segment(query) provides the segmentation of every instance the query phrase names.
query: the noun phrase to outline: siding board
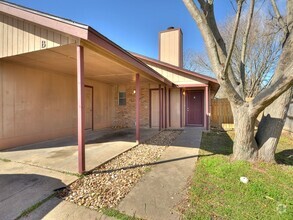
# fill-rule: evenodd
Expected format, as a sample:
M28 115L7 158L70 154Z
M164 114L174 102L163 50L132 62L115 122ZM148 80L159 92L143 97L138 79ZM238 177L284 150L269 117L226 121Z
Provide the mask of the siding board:
M4 137L3 136L3 77L2 66L0 63L0 138Z
M3 18L4 20L3 16L4 18L3 14L0 14L0 39L4 39L4 23ZM4 56L3 55L3 40L0 40L0 57Z
M18 20L17 25L18 29L17 27L17 36L20 36L16 39L18 40L18 45L17 49L18 49L17 53L19 54L23 53L24 49L24 43L23 45L24 37L24 22L22 20Z
M29 67L12 62L0 61L0 149L23 145L70 135L75 135L77 126L76 111L77 102L76 77L70 74L56 73L52 71ZM94 87L94 125L95 129L104 128L112 126L114 115L114 99L113 86L86 78L85 83ZM6 106L2 110L1 106ZM4 113L3 118L1 111ZM1 97L3 93L3 100Z
M5 16L4 15L3 22L3 56L7 56L8 38L7 38L8 36L8 27L7 22L8 24L8 18Z
M0 13L0 58L3 57L11 56L34 51L50 48L77 42L77 38L68 35L60 32L56 30L48 29L50 28L43 27L34 23L19 19L15 17L10 16L4 13Z

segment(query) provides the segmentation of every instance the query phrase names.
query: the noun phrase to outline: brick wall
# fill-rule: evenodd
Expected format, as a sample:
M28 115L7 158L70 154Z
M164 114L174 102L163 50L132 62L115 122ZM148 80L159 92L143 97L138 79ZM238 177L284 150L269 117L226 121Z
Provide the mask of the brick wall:
M135 127L136 110L135 109L135 96L136 96L133 92L135 89L135 83L130 83L126 85L118 85L115 94L115 116L113 124L114 127ZM140 126L143 127L149 127L149 87L150 87L148 83L141 83L140 106ZM119 106L118 103L118 96L119 92L126 92L126 105Z

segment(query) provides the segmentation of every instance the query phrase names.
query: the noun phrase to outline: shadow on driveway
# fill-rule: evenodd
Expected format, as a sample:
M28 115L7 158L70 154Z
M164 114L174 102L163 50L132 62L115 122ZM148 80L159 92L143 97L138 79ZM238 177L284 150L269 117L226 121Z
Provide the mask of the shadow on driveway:
M8 220L15 219L20 216L23 212L37 203L42 201L47 198L54 193L54 189L65 187L65 184L61 180L54 178L46 176L33 174L0 174L0 220ZM47 214L43 212L44 216L40 216L40 219ZM49 207L52 209L55 207Z

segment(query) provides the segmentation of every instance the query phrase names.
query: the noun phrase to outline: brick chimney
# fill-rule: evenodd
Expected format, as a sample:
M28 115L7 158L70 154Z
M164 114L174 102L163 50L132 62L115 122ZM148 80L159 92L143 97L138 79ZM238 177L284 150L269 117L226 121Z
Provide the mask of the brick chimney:
M183 66L183 41L182 43L183 36L182 32L180 28L169 27L168 29L159 33L159 60L182 68Z

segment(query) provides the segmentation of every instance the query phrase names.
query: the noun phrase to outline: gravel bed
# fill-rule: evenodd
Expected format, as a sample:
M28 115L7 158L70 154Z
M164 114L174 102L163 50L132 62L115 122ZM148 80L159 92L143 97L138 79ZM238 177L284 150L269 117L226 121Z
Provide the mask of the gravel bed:
M162 153L175 139L181 132L177 130L167 130L159 133L143 144L141 144L124 153L98 168L92 171L92 173L83 177L84 178L79 179L63 190L59 191L58 196L59 197L76 204L88 207L92 209L109 208L115 207L119 202L123 198L127 195L132 188L149 169L150 171L151 164L159 159Z

